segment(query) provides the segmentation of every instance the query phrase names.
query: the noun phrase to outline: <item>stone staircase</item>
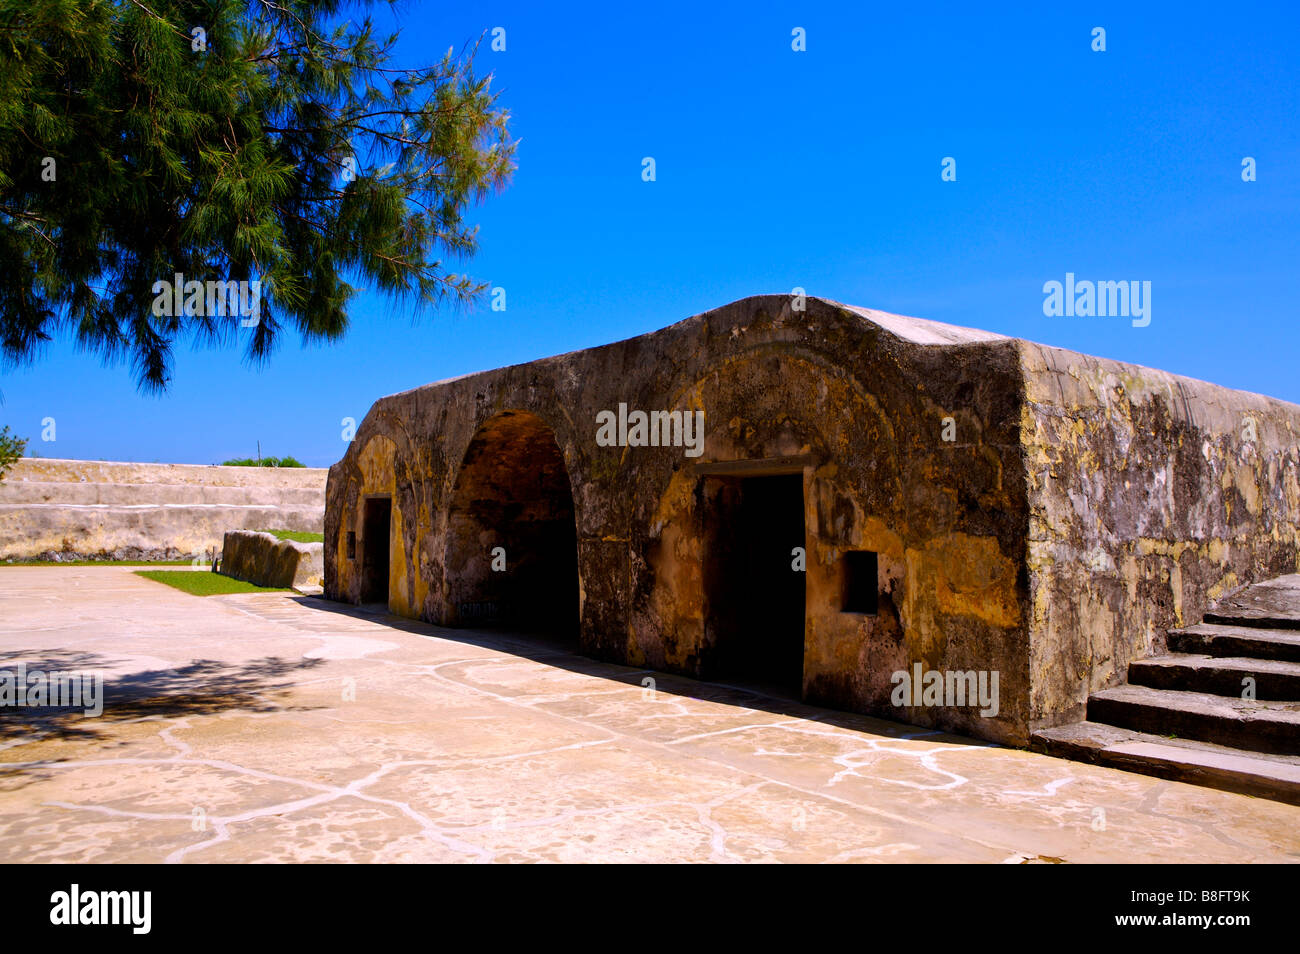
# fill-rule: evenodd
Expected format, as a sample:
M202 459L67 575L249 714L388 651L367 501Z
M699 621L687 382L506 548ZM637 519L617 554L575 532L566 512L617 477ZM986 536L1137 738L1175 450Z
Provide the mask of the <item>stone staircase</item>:
M1032 735L1031 748L1048 754L1300 804L1300 575L1289 575L1250 586L1213 605L1200 624L1168 631L1168 653L1130 663L1127 684L1093 693L1088 700L1086 721L1037 731ZM1254 682L1252 699L1246 692L1248 678Z

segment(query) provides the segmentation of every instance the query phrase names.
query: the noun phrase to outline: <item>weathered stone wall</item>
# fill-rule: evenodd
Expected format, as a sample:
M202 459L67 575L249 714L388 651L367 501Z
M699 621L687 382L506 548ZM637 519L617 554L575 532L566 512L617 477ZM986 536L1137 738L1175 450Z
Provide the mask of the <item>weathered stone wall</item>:
M804 697L810 701L1009 739L1025 716L1015 701L1028 695L1022 591L1016 568L1023 543L1024 491L1018 464L1015 350L1008 341L972 343L935 348L906 341L853 316L812 307L804 317L792 312L770 317L740 314L728 328L727 316L708 316L724 346L699 350L698 363L678 385L706 415L705 460L726 461L808 455L804 484L807 559ZM639 487L628 521L631 607L627 661L708 676L708 599L701 569L708 561L706 519L695 467L663 456L634 461L632 450L612 485ZM891 674L918 662L928 669L1000 669L1004 707L997 724L984 724L974 709L896 709L890 704ZM848 549L878 553L880 606L875 616L840 612L841 554ZM943 417L955 416L957 441L942 442ZM805 320L818 335L811 343L802 335Z
M1030 508L1028 566L1032 604L1031 718L1034 728L1082 718L1088 693L1123 681L1129 661L1163 649L1166 628L1198 622L1209 602L1244 584L1295 571L1300 550L1299 406L1162 372L1022 342L1025 385L1023 425Z
M755 462L802 476L806 551L802 695L810 701L1024 745L1033 727L1079 718L1088 692L1119 680L1128 660L1157 649L1164 627L1197 619L1207 601L1235 586L1295 569L1300 509L1296 470L1300 407L985 333L809 299L800 313L786 295L745 299L653 333L607 346L454 379L381 399L366 416L346 456L329 471L325 555L326 595L353 602L361 600L361 561L347 556L348 533L361 554L365 497L391 494L389 605L393 611L447 625L460 624L459 602L492 592L481 585L492 546L518 544L498 534L491 508L541 513L529 491L482 467L485 459L549 474L558 448L572 491L577 544L582 649L597 657L709 678L718 652L717 595L710 581L720 489L735 462ZM705 411L703 453L691 458L679 447L603 447L596 444L597 415L623 404L639 410ZM978 706L895 707L891 676L919 665L926 671L996 671L1000 698L996 717L982 718ZM879 606L874 614L841 611L846 550L877 553ZM1255 440L1241 441L1247 415L1255 421Z
M26 458L18 461L0 482L0 559L182 559L220 549L225 531L248 527L319 532L323 525L326 470L315 468L267 468L128 463Z
M355 603L360 599L361 567L345 553L348 532L361 536L361 501L368 495L392 494L390 605L395 612L446 624L456 621L446 562L452 506L466 453L476 432L509 411L534 415L555 434L573 491L577 527L583 649L599 657L696 675L709 675L704 515L701 510L701 464L798 456L804 476L808 566L804 696L810 700L1023 743L1028 715L1028 590L1023 568L1027 514L1020 451L1020 366L1016 344L1006 338L867 312L809 298L806 312L793 311L788 296L749 298L646 336L590 350L456 379L381 399L365 418L347 455L331 469L326 520L326 593ZM891 674L918 661L930 669L1000 669L1002 708L996 719L980 719L973 707L898 710L890 706ZM680 447L597 447L596 414L620 404L641 410L705 410L706 433L702 457L688 458ZM839 612L840 553L848 547L879 552L882 604L876 616ZM940 440L945 416L955 417L955 441Z
M320 586L323 575L323 544L319 542L307 543L279 539L270 533L242 530L227 532L224 536L218 573L261 586L271 587Z

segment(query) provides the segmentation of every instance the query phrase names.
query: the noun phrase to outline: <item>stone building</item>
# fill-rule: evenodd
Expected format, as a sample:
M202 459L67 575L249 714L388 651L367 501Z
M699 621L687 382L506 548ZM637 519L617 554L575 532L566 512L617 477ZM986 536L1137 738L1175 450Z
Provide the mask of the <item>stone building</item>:
M327 480L325 594L352 603L384 602L395 613L453 627L496 625L547 631L593 657L694 676L783 687L808 701L1025 746L1032 730L1081 719L1089 694L1122 681L1129 661L1162 649L1165 629L1198 620L1210 601L1247 583L1295 571L1300 533L1299 406L1178 376L988 333L809 298L759 295L626 341L432 384L377 400ZM936 705L897 704L898 674L997 673L997 710L943 696Z

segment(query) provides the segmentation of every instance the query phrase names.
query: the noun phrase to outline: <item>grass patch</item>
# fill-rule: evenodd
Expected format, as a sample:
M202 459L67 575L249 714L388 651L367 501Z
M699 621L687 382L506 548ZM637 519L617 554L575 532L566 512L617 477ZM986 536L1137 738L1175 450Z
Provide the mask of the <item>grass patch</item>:
M324 538L323 532L311 532L268 529L254 532L262 532L274 535L277 539L303 543L323 542Z
M58 561L24 560L0 562L0 566L34 566L43 567L66 566L185 566L191 564L192 560L158 561L102 560L80 560Z
M286 588L262 587L209 571L179 571L175 570L155 571L142 570L135 573L140 576L172 586L192 595L206 596L256 592L283 592Z

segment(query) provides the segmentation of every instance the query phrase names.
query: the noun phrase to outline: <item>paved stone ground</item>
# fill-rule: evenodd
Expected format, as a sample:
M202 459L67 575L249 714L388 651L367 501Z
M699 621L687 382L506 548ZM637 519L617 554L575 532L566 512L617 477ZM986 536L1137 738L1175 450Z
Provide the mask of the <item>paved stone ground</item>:
M0 862L329 861L855 861L1279 862L1300 860L1300 808L1038 755L658 673L653 694L640 685L649 672L593 662L511 636L448 631L287 593L198 598L133 575L127 567L0 568L0 668L99 669L106 673L106 712L96 719L0 709Z

